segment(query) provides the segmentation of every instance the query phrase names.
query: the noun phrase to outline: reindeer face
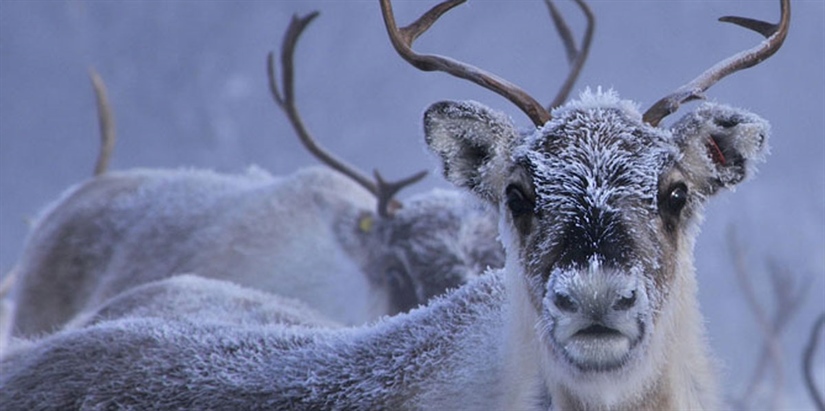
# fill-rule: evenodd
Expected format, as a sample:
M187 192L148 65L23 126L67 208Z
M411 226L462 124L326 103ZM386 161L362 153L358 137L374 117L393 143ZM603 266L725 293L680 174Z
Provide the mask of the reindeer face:
M708 104L687 116L670 131L645 125L632 103L619 100L613 93L584 94L581 99L554 112L554 119L530 135L519 135L506 117L474 103L440 103L431 107L424 118L428 146L442 158L446 178L495 204L500 211L500 228L507 252L507 271L524 290L525 304L536 313L538 338L547 346L552 359L573 370L575 375L611 372L638 365L649 351L651 336L685 265L689 265L693 228L704 199L721 187L738 183L746 176L748 165L764 145L767 123L750 113Z
M371 285L380 293L385 293L389 305L383 308L389 315L408 311L451 289L457 288L491 268L498 269L504 265L504 250L497 241L498 229L496 213L490 212L489 207L466 195L452 190L434 190L405 200L405 205L388 218L381 218L363 208L338 213L334 230L339 242L367 277Z
M501 268L504 263L504 252L497 240L497 221L494 215L476 201L454 191L436 190L422 195L413 197L390 218L377 219L370 231L369 248L375 250L374 255L367 263L365 269L375 283L382 283L389 290L394 312L405 312L450 289L457 288L489 268Z
M530 302L543 320L541 332L557 356L583 370L607 370L622 367L634 349L642 345L652 327L653 313L661 309L661 296L669 293L674 263L667 258L675 255L676 233L664 231L659 209L678 219L685 202L665 204L670 197L679 196L684 200L688 193L678 191L681 185L665 183L660 187L660 178L674 162L678 152L665 133L640 124L619 107L589 107L567 111L515 147L512 154L513 172L507 181L503 194L504 215L515 229L513 235Z

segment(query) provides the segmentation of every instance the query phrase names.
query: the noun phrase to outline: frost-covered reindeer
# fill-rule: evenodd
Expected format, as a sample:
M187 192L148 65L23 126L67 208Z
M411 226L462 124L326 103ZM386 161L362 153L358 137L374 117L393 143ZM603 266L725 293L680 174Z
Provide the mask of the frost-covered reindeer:
M474 102L440 102L428 108L423 119L427 144L442 161L445 177L498 209L500 234L507 254L505 266L419 308L363 327L331 330L284 325L238 326L170 319L132 318L102 322L94 326L58 334L9 355L0 366L0 402L12 409L82 407L86 408L355 409L610 409L619 410L714 409L720 406L697 301L692 252L704 201L721 189L733 186L748 177L765 150L768 122L747 111L709 103L702 104L669 128L658 127L661 120L729 74L768 59L781 45L789 29L789 0L781 0L781 20L775 25L743 18L725 19L766 35L767 41L721 62L642 113L612 92L586 92L578 99L548 113L522 90L478 69L447 58L417 54L411 50L412 41L461 0L441 3L408 27L397 29L389 0L380 1L390 38L401 55L420 69L444 71L492 89L514 101L534 121L535 132L521 136L506 116Z
M114 133L110 114L100 116L102 130L112 138L105 139L95 177L71 188L42 212L29 236L21 259L9 276L18 278L12 295L16 308L11 322L12 336L31 337L54 331L80 313L94 309L108 299L137 285L184 273L225 280L304 301L333 320L356 325L385 315L406 311L490 268L503 266L503 250L497 241L495 217L479 204L457 192L438 190L411 197L404 208L393 197L399 190L423 177L423 172L396 183L387 183L377 174L375 183L319 146L304 127L294 102L292 53L302 31L317 13L294 20L285 34L283 49L283 96L277 84L271 55L269 73L273 95L310 151L337 171L318 167L303 169L284 177L275 177L255 167L238 176L203 170L182 169L172 170L142 169L102 173L111 150ZM108 104L98 104L99 113L109 112ZM100 97L104 91L98 78L96 89Z

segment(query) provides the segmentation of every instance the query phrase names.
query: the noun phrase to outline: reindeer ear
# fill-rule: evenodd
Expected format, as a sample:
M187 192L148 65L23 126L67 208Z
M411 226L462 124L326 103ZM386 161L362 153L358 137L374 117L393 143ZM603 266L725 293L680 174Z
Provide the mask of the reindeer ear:
M712 103L704 103L693 112L688 114L673 126L672 130L676 141L683 151L684 155L681 161L699 188L707 195L714 194L720 187L733 187L755 172L755 165L763 160L768 149L767 144L770 128L767 121L756 115L744 110Z
M445 178L457 186L469 189L485 200L496 202L497 192L493 178L498 174L493 172L505 158L510 143L516 140L517 132L511 120L504 114L490 109L476 102L454 102L447 101L434 104L427 109L424 118L425 139L428 146L441 159Z

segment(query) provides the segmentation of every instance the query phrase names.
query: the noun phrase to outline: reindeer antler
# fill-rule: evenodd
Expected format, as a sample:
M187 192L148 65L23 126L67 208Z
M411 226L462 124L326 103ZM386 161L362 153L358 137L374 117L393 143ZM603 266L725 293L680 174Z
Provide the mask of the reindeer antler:
M558 32L565 45L567 56L571 69L566 79L549 107L545 108L521 88L493 74L468 64L444 56L420 54L412 50L413 42L436 22L443 14L467 0L449 0L436 5L411 24L399 29L396 23L390 0L380 0L381 9L387 31L393 46L400 56L415 67L423 71L441 71L472 82L490 90L508 99L523 111L533 122L537 126L541 126L551 119L549 110L564 103L568 96L587 58L592 40L594 29L594 17L590 9L583 0L575 0L586 16L588 24L580 49L576 46L571 31L552 0L545 0Z
M95 95L98 114L101 142L100 150L93 174L95 176L101 175L107 170L114 147L116 138L115 124L114 117L108 98L105 84L99 74L94 68L89 68L89 74Z
M561 105L565 102L583 67L589 54L595 27L595 17L588 5L582 0L575 0L577 4L584 14L587 21L587 26L582 41L580 50L576 45L570 29L552 0L545 0L555 26L559 35L562 39L565 46L568 63L571 69L567 77L559 90L557 95L548 107L548 110Z
M271 93L276 103L286 114L304 147L323 163L349 177L376 196L378 204L377 213L382 217L388 217L397 209L401 207L401 203L393 198L400 190L421 180L428 172L423 171L396 182L387 183L380 175L378 171L374 171L376 181L374 182L353 167L347 164L319 145L308 131L302 120L295 103L294 84L294 65L293 58L295 47L300 36L312 20L318 16L319 12L315 11L303 17L294 16L286 32L283 40L281 57L283 94L282 95L277 83L275 70L274 53L270 51L267 62L269 85Z
M418 69L424 71L441 71L472 82L490 90L508 99L523 111L533 122L538 128L550 120L550 114L543 106L519 87L495 75L468 64L443 56L419 54L413 51L411 47L416 38L428 29L443 14L467 0L448 0L435 6L410 25L399 29L396 24L390 0L380 0L382 13L389 37L395 49L401 57Z
M767 40L752 48L738 53L717 63L694 79L658 101L643 114L643 121L655 127L659 125L662 119L677 110L681 104L690 101L704 98L704 92L713 85L725 77L737 71L749 68L758 64L772 56L782 45L788 33L790 20L790 0L781 0L781 15L779 23L774 24L747 18L731 16L721 17L719 21L732 23L755 31L765 36Z

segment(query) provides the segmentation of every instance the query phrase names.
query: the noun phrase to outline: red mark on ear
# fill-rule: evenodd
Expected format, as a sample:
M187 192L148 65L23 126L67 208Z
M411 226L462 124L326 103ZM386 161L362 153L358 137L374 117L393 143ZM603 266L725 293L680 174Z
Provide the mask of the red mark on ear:
M712 136L707 139L706 143L706 147L710 156L714 163L724 166L726 163L726 159L722 151L716 142L716 140Z

